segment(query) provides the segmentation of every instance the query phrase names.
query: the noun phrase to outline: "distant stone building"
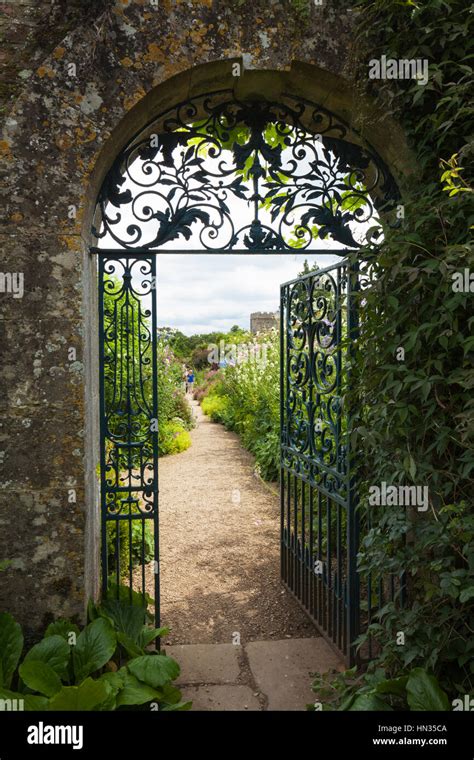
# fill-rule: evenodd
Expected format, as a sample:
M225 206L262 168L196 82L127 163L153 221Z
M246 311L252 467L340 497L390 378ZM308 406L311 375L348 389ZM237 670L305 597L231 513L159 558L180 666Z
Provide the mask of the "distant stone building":
M274 312L255 312L250 315L250 331L254 334L271 330L273 328L278 329L280 316L279 311Z

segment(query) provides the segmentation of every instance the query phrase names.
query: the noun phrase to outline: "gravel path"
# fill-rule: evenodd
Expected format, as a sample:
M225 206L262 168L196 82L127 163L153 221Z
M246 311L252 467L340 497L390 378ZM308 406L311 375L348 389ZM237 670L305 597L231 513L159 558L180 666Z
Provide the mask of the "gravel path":
M198 422L192 433L192 446L183 453L163 458L159 464L162 622L172 628L166 644L210 643L237 643L235 634L239 634L242 644L252 640L314 637L318 634L298 604L281 586L279 578L279 499L253 475L253 457L243 449L237 436L204 416L199 405L193 401L193 410ZM151 567L148 576L148 592L153 595Z

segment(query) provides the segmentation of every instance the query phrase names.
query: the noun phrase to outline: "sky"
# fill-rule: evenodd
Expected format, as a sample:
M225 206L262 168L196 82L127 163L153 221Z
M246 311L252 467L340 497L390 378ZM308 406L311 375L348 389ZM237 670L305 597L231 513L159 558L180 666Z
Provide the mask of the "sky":
M160 327L167 326L176 328L187 335L229 330L235 323L246 330L250 328L250 313L257 311L278 311L280 284L296 277L301 270L305 259L310 263L316 260L320 267L327 266L340 258L334 255L317 256L309 254L251 255L213 254L209 255L169 253L157 256L157 322Z

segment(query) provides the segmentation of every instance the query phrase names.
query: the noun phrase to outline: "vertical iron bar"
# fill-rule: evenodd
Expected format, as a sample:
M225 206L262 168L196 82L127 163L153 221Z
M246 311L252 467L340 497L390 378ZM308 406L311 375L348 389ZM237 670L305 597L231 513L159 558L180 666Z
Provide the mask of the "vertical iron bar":
M279 450L280 458L280 566L281 578L286 581L286 563L285 528L285 472L283 467L285 455L283 449L286 437L284 432L285 428L285 402L284 393L285 361L285 338L284 334L285 318L285 287L280 287L280 319L279 324L280 333L279 337L280 355L280 446Z
M159 475L158 452L158 423L151 432L153 453L153 492L154 562L153 566L154 578L155 622L155 627L159 628L161 623L160 573L159 526ZM156 257L151 255L151 290L152 334L151 346L152 352L152 418L158 422L158 375L157 352L158 329L157 324L157 299L156 276ZM160 636L155 641L157 649L160 649Z
M348 609L347 613L348 645L347 657L350 667L355 661L356 656L354 642L359 635L360 623L360 583L357 568L357 556L359 544L359 526L358 499L355 477L353 471L353 458L350 443L351 421L352 417L350 408L347 412L348 437L347 444L347 469L349 481L347 516L348 587ZM350 261L347 268L347 316L349 348L345 349L349 351L353 357L355 341L358 336L359 323L357 302L353 297L358 289L358 283L359 267L357 262ZM349 386L352 390L352 380L348 369L349 379Z
M105 327L104 312L104 269L105 259L101 255L99 259L98 275L99 295L98 299L99 317L99 394L100 434L100 493L101 515L101 553L102 575L102 593L105 598L108 586L108 557L107 534L107 523L106 518L107 514L106 481L105 477L106 457L105 447L107 428L106 421L105 398L105 340L104 331Z

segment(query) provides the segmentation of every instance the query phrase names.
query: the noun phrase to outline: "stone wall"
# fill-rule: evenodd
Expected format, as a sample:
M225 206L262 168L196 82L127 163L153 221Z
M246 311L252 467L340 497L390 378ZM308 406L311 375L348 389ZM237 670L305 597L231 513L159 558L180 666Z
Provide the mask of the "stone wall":
M340 1L313 8L309 20L303 21L288 1L270 0L248 2L200 0L133 0L53 3L24 0L2 3L5 44L2 91L5 106L0 151L2 158L1 272L24 275L24 297L0 292L1 337L0 518L0 559L12 560L9 569L0 574L0 609L11 611L33 634L54 615L84 616L86 597L97 594L99 526L96 474L98 430L95 265L88 251L91 221L98 189L113 159L126 140L162 109L186 97L225 87L233 87L237 97L256 96L277 98L285 90L326 105L368 137L399 178L409 166L408 153L399 129L356 92L350 81L352 16ZM241 63L241 76L235 76L234 62Z

